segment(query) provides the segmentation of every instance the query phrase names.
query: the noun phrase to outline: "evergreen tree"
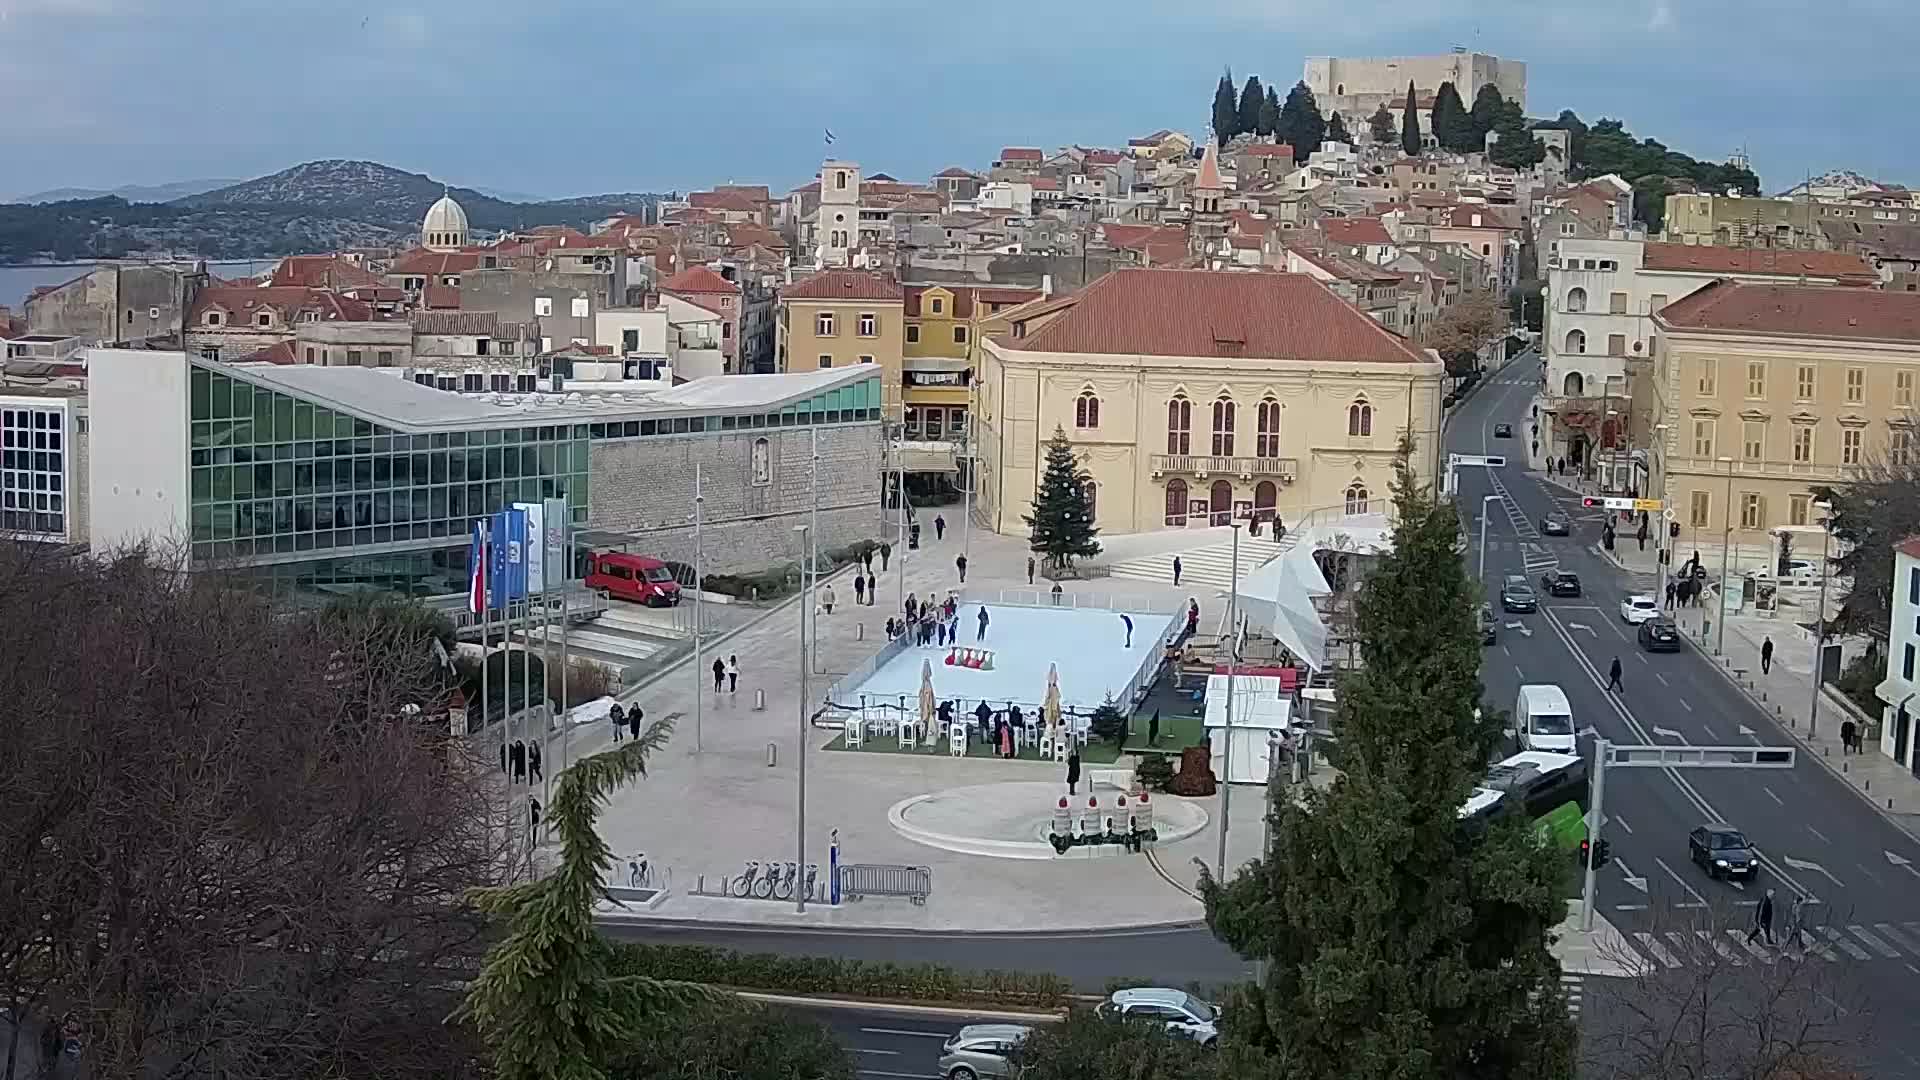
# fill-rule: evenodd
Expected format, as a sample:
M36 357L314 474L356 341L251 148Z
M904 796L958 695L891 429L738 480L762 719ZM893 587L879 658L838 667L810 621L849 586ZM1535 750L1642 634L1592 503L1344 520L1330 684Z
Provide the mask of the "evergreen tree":
M1087 487L1089 480L1075 459L1072 446L1062 428L1056 426L1056 433L1048 443L1045 470L1033 504L1033 514L1024 518L1030 529L1030 549L1042 555L1049 570L1064 570L1077 558L1096 556L1100 552Z
M1517 103L1503 100L1495 118L1493 131L1498 140L1488 151L1489 160L1495 164L1510 168L1529 169L1544 160L1546 152L1544 145L1533 136L1526 123L1523 111ZM1659 197L1664 200L1664 189Z
M1258 75L1250 75L1247 79L1238 101L1235 129L1235 134L1257 133L1260 111L1265 99L1265 93Z
M1272 136L1275 132L1279 118L1280 104L1276 89L1270 86L1266 88L1266 93L1260 109L1256 133L1262 136Z
M1539 843L1517 815L1476 830L1462 829L1458 813L1501 738L1502 715L1481 706L1480 647L1474 620L1480 592L1455 550L1460 530L1456 510L1416 479L1404 444L1394 494L1393 548L1369 574L1356 598L1356 632L1363 665L1342 677L1335 722L1338 779L1328 788L1277 792L1270 808L1271 846L1227 883L1201 875L1209 926L1244 957L1265 961L1265 982L1244 988L1228 1015L1223 1051L1237 1076L1364 1080L1407 1077L1572 1078L1575 1037L1549 938L1563 917L1570 867L1562 852Z
M1330 142L1339 142L1351 146L1353 141L1339 112L1334 112L1329 119L1325 139Z
M1217 143L1223 145L1233 136L1237 127L1238 113L1231 71L1229 68L1221 77L1217 85L1212 111L1212 125Z
M1471 122L1470 129L1474 151L1484 147L1486 135L1494 129L1494 124L1506 102L1503 96L1494 84L1483 84L1477 92L1469 114Z
M1304 162L1314 151L1318 150L1326 135L1326 123L1319 110L1315 97L1303 80L1290 91L1281 108L1275 133L1278 141L1292 146L1296 163Z
M1408 156L1419 156L1422 146L1422 139L1417 109L1417 98L1414 84L1410 81L1403 109L1400 132L1402 151Z
M1473 145L1471 119L1453 83L1448 81L1441 83L1436 92L1431 121L1432 134L1442 148L1455 152L1468 152L1478 148Z
M1372 139L1376 144L1383 145L1390 143L1395 138L1396 132L1392 114L1382 102L1368 121Z

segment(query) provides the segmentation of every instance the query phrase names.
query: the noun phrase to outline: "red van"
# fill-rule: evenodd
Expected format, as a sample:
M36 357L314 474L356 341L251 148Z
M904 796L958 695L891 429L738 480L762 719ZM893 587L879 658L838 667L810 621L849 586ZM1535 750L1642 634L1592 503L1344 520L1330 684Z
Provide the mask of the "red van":
M592 555L585 583L590 588L605 590L612 597L657 607L676 606L681 598L681 590L666 563L654 557L620 552L597 552Z

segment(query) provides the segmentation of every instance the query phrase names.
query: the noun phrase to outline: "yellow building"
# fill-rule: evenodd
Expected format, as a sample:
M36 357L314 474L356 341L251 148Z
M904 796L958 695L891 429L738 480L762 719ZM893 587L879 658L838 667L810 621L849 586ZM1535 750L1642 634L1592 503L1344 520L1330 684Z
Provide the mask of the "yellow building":
M941 441L964 433L970 392L968 380L979 367L979 344L999 313L1044 295L1037 289L936 284L909 286L905 289L904 372L905 437L909 440Z
M1092 479L1097 526L1111 534L1226 523L1258 513L1294 525L1314 515L1384 511L1402 434L1412 435L1419 475L1434 477L1442 407L1443 364L1432 351L1418 350L1306 275L1124 268L1107 275L1076 295L1037 301L1002 313L1010 328L983 343L975 403L979 451L978 506L995 531L1024 533L1046 443L1058 429L1068 435Z
M1664 307L1653 317L1660 332L1650 378L1636 380L1635 390L1657 435L1649 464L1649 486L1676 511L1678 551L1716 554L1728 538L1734 563L1764 559L1772 527L1820 524L1812 486L1846 482L1872 461L1909 461L1914 448L1916 385L1920 380L1920 295L1871 289L1720 281Z
M901 403L904 330L903 325L904 290L897 283L870 273L846 270L825 270L781 288L775 360L781 372L797 372L864 363L876 363L882 370L883 402L892 416Z

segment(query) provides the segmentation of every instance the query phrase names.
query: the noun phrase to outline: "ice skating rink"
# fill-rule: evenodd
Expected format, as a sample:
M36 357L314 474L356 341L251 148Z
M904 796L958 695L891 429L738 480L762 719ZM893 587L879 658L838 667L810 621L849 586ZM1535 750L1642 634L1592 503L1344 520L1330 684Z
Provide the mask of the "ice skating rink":
M951 647L907 647L858 685L841 691L835 704L857 706L860 696L918 699L923 662L931 662L934 693L939 700L960 699L962 712L970 711L970 703L985 700L999 708L1011 700L1031 712L1045 697L1049 664L1058 664L1062 708L1082 715L1098 707L1110 694L1125 707L1127 690L1163 658L1163 644L1176 625L1177 615L1126 612L1134 624L1131 648L1127 648L1122 612L1087 609L988 605L990 620L985 640L975 641L980 603L963 603L959 609L960 647L992 650L993 670L977 670L945 665Z

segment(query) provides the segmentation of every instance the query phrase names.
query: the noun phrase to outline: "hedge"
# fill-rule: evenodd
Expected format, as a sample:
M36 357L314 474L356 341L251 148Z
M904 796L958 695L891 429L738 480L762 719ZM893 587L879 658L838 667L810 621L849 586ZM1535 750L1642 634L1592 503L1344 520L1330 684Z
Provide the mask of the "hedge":
M614 944L613 975L635 975L768 992L1049 1009L1062 1008L1072 1000L1072 986L1066 979L1051 974L998 971L962 971L935 964L900 964L835 957L810 957L740 952L707 946L650 944L623 942Z

